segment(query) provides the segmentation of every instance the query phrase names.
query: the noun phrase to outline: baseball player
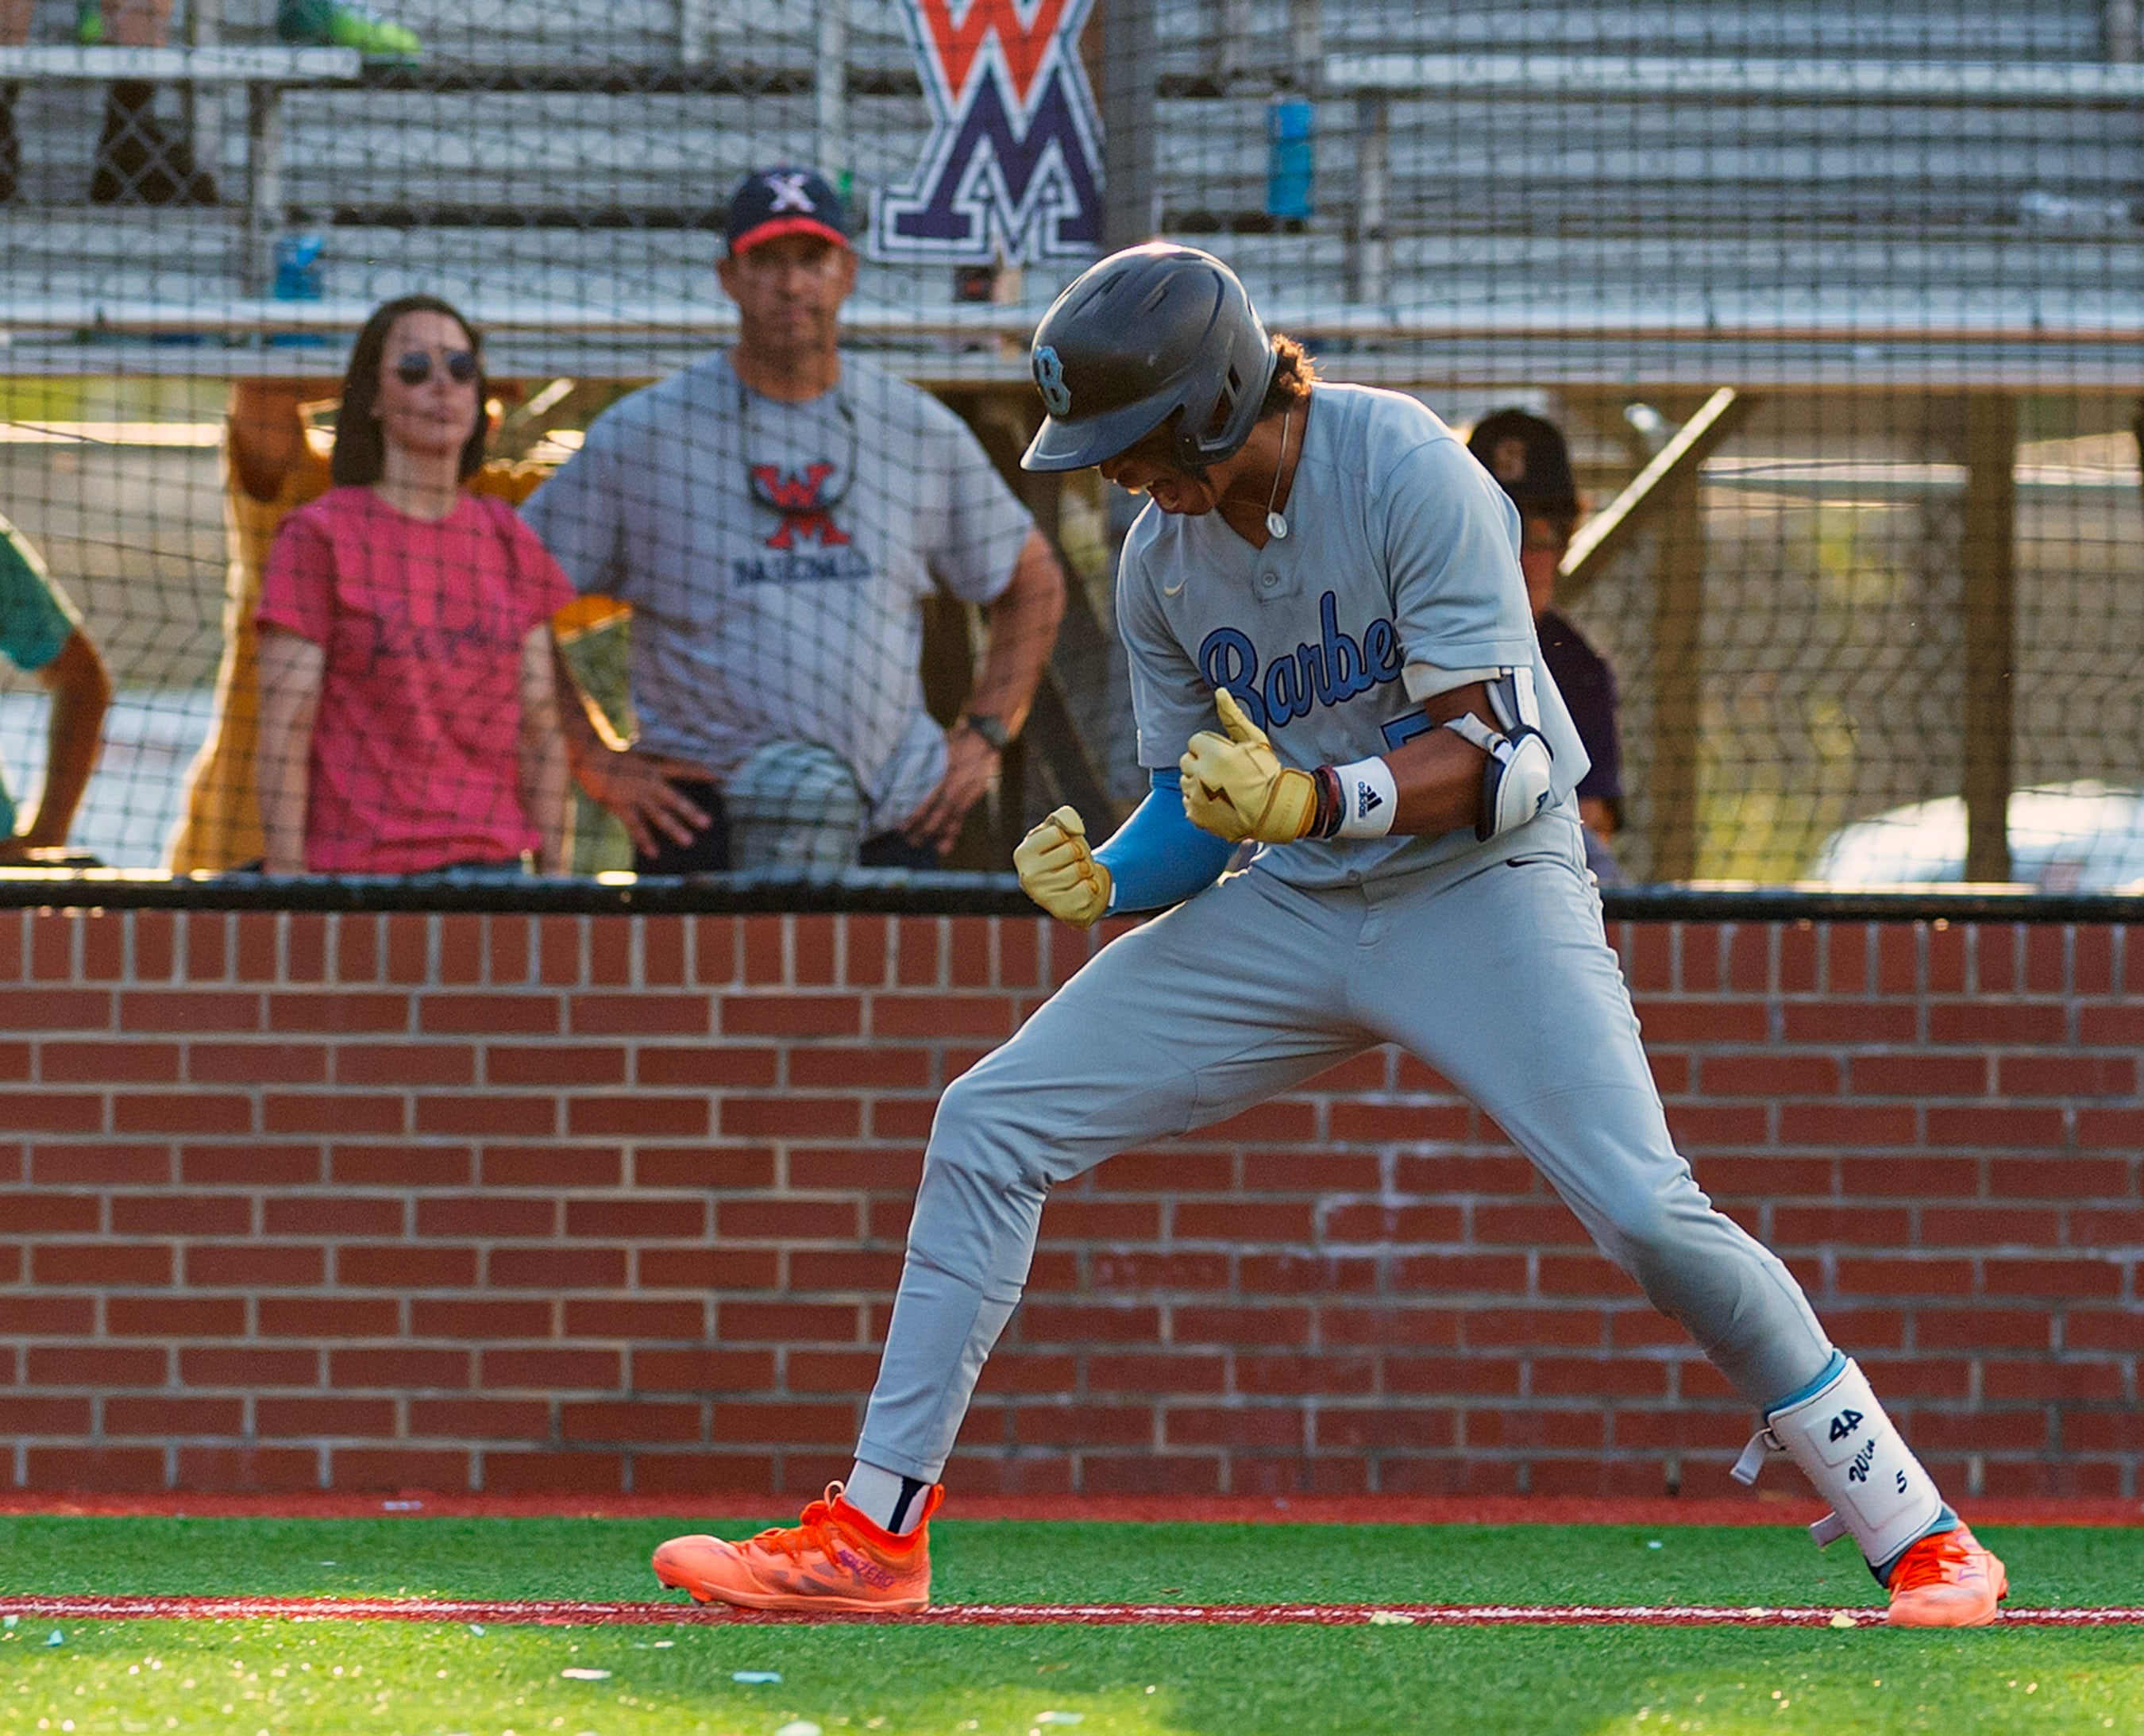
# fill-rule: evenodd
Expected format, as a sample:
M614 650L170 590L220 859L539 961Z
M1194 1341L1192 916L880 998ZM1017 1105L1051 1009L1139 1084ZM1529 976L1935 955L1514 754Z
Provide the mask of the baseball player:
M1958 1519L1777 1258L1713 1208L1672 1145L1585 860L1571 794L1588 762L1538 650L1519 565L1516 512L1447 428L1410 397L1318 381L1299 345L1267 334L1233 273L1206 253L1154 242L1105 258L1068 287L1038 327L1031 360L1049 415L1023 462L1040 471L1088 467L1149 498L1124 548L1116 593L1150 796L1099 850L1074 811L1060 808L1015 853L1023 885L1050 914L1084 927L1111 911L1167 911L1107 946L1006 1043L945 1092L931 1134L896 1307L851 1476L789 1526L740 1542L680 1537L656 1552L658 1576L698 1598L757 1608L912 1610L928 1602L927 1520L943 1499L940 1477L983 1362L1020 1296L1047 1192L1122 1149L1227 1118L1372 1045L1395 1041L1467 1091L1541 1169L1604 1249L1689 1332L1762 1417L1737 1473L1747 1481L1769 1453L1789 1456L1834 1508L1816 1537L1854 1536L1903 1625L1985 1624L2007 1589L2003 1566ZM1247 871L1221 876L1242 841L1261 846Z

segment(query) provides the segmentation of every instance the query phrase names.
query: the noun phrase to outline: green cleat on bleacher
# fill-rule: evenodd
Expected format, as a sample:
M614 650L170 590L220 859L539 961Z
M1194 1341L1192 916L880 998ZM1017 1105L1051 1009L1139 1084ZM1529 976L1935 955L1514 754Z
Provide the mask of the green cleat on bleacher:
M355 48L369 59L414 60L422 54L422 44L415 32L404 25L382 17L366 6L347 0L281 0L277 14L277 35L284 43L294 46L325 46Z

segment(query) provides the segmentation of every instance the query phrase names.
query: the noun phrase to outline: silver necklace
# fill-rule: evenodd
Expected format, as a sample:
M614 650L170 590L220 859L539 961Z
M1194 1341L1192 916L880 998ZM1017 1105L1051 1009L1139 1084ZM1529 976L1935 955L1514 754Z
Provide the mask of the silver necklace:
M1284 470L1288 440L1293 409L1284 413L1280 454L1271 489L1265 516L1265 525L1269 536L1276 540L1285 539L1289 533L1287 520L1276 508L1278 489Z

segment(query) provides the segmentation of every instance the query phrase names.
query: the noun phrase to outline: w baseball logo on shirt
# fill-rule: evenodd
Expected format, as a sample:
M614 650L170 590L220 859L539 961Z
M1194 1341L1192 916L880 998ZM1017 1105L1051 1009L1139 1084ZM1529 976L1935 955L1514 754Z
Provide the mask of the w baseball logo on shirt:
M750 472L757 494L783 515L782 525L765 540L767 548L789 551L801 537L816 542L823 548L848 544L850 538L834 523L830 508L821 501L824 489L836 467L826 460L808 464L801 474L792 474L774 465L752 465Z

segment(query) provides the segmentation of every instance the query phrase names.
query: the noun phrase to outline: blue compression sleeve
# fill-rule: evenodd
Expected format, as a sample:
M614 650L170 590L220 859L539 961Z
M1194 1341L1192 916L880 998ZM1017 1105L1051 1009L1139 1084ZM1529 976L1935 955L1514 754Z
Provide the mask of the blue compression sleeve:
M1124 824L1094 852L1095 859L1109 870L1113 885L1111 913L1163 909L1178 904L1213 883L1224 870L1238 846L1196 827L1183 813L1179 772L1172 769L1151 772L1151 792Z

